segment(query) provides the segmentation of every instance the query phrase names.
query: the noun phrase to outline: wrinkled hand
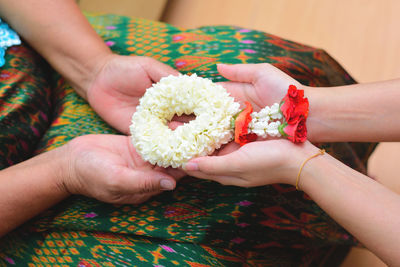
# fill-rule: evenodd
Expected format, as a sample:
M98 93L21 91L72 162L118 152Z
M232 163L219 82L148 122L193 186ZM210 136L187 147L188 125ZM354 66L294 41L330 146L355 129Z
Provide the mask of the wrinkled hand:
M109 124L118 130L123 133L128 133L131 117L139 103L139 99L152 84L159 81L162 77L170 75L176 75L179 73L170 67L151 58L135 56L122 56L113 54L106 57L94 78L86 93L88 102L97 113Z
M222 64L218 65L218 70L221 75L231 81L219 83L234 97L237 102L242 102L249 101L253 106L256 111L275 103L279 103L286 94L288 88L291 84L295 85L299 88L303 87L301 84L280 70L268 63L261 64L246 64L228 65Z
M62 177L62 184L66 191L72 194L79 194L94 198L104 202L123 204L131 204L140 203L163 190L171 190L175 188L176 184L176 180L182 177L184 173L176 170L156 167L142 160L140 156L136 153L128 137L116 135L88 135L78 137L67 144L64 148L68 155Z
M319 150L309 142L298 145L294 144L287 140L280 139L278 140L260 141L249 143L239 148L239 144L231 143L214 156L201 157L190 160L184 167L185 171L190 175L200 178L216 181L224 185L232 185L244 187L251 187L279 183L295 184L297 173L302 162L311 155L315 154Z

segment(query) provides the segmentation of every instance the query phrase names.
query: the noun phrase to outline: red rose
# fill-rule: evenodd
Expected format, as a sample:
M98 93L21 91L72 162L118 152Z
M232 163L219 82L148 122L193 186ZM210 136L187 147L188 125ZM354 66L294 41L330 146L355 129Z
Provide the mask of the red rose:
M307 134L306 119L304 116L300 116L298 121L294 124L289 124L283 128L283 130L289 140L295 143L305 142L307 139Z
M256 140L257 136L256 134L248 134L248 126L252 119L251 114L253 110L251 103L246 101L245 104L246 104L246 108L242 111L240 112L235 121L235 142L240 144L242 146L247 143Z
M280 109L285 119L288 124L295 124L299 120L302 115L307 119L309 104L308 99L304 97L304 90L298 90L295 85L290 85L288 91L286 95L282 100Z

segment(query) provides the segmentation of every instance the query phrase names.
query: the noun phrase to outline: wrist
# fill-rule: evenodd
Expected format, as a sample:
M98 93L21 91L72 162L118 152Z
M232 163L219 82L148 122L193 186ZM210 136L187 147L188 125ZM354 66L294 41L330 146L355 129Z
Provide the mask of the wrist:
M314 161L314 157L318 157L315 155L320 155L320 149L315 146L309 142L305 142L305 143L293 145L296 146L295 150L291 154L291 160L288 166L288 174L286 174L286 181L284 182L294 186L298 186L300 189L304 191L301 185L301 181L303 176L309 174L310 170L311 161ZM288 159L283 159L286 160Z
M309 157L318 153L319 149L309 142L300 143L294 144L287 140L275 140L280 143L279 145L281 151L285 151L285 153L279 153L280 156L277 158L278 164L275 169L278 171L274 174L271 174L271 176L276 178L276 180L273 180L272 183L280 183L289 184L295 186L296 184L296 179L302 164ZM273 140L269 140L268 142L276 142ZM300 179L304 175L300 174Z
M53 165L51 168L53 169L55 174L52 178L53 187L63 195L67 196L72 195L68 189L66 181L70 180L71 174L71 159L69 151L68 144L67 144L46 153L52 154L51 156L53 160L51 161Z
M331 173L337 172L336 160L327 153L321 154L317 154L320 152L318 148L314 147L316 148L312 151L311 151L304 157L304 161L314 155L318 155L308 160L305 164L300 174L299 179L298 185L299 189L305 192L310 195L316 190L321 187L323 183L322 181L328 172L333 172Z
M355 91L354 85L350 86L334 87L329 88L325 87L307 87L306 91L306 95L309 99L310 104L309 111L309 115L307 121L307 127L309 131L309 140L313 142L338 142L342 141L346 142L351 141L369 141L367 140L361 140L355 133L355 129L370 128L370 121L373 116L376 109L372 108L368 109L360 109L357 105L350 103L359 96L359 93L348 94L350 92Z
M80 96L87 100L88 98L88 91L91 85L95 79L97 75L108 61L114 54L109 50L103 50L99 49L100 51L84 58L83 57L74 59L72 58L66 61L69 62L65 68L60 72L66 79Z
M304 86L305 95L309 100L309 112L307 120L308 140L312 142L319 142L328 141L329 137L329 132L323 130L330 127L327 124L327 118L324 117L327 108L325 104L325 99L327 99L326 91L322 88L312 87L308 86Z

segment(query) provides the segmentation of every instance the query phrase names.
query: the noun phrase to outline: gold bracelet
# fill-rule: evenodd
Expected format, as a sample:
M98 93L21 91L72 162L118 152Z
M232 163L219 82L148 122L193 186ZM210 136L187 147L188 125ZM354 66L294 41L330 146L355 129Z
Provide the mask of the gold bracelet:
M301 165L299 171L297 175L295 187L296 187L296 190L299 190L299 186L297 185L299 185L300 175L303 168L306 162L307 162L311 159L320 155L326 154L325 153L325 149L320 149L319 152L311 156L304 161Z

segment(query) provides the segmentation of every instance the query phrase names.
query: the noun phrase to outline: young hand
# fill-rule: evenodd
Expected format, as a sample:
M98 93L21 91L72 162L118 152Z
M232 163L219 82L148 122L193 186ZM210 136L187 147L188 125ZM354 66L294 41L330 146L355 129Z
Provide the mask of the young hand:
M215 156L209 156L196 158L189 161L183 168L188 174L199 178L213 180L224 185L232 185L244 187L251 187L279 183L285 183L294 185L300 165L306 158L318 152L317 148L308 142L301 144L294 144L287 140L281 139L276 140L260 141L249 143L239 148L239 144L231 143L228 145Z
M170 67L151 58L135 56L122 56L113 54L107 56L93 79L86 92L87 100L94 110L108 123L115 128L123 133L128 133L131 117L139 103L139 99L152 84L159 81L162 77L170 75L176 75L179 73Z
M279 103L286 94L289 86L294 84L297 88L305 91L305 97L307 97L310 103L309 114L307 121L307 128L308 132L307 139L313 142L323 142L335 140L335 137L332 138L330 133L334 132L332 127L327 127L326 123L321 118L322 113L326 114L325 107L331 103L325 101L333 96L327 95L327 90L320 90L307 86L301 84L271 64L264 63L262 64L248 64L226 65L222 64L218 65L218 69L221 75L230 80L229 82L222 82L221 85L226 88L229 93L234 97L236 101L241 102L249 101L252 105L255 111L258 111L266 106L269 106L275 103ZM332 113L328 112L326 116L329 119Z
M297 88L302 89L304 86L280 70L268 63L261 64L243 64L231 65L219 64L217 67L221 75L231 81L228 82L222 82L221 85L238 101L242 102L249 101L253 106L256 111L261 109L274 103L279 103L286 94L289 85L296 85Z
M108 203L129 204L141 203L154 195L159 193L163 190L171 190L175 189L176 181L173 176L177 179L182 177L184 173L157 167L143 161L140 156L136 153L128 137L116 135L84 135L76 138L62 148L67 154L61 184L66 191L72 194L79 194L94 198Z

